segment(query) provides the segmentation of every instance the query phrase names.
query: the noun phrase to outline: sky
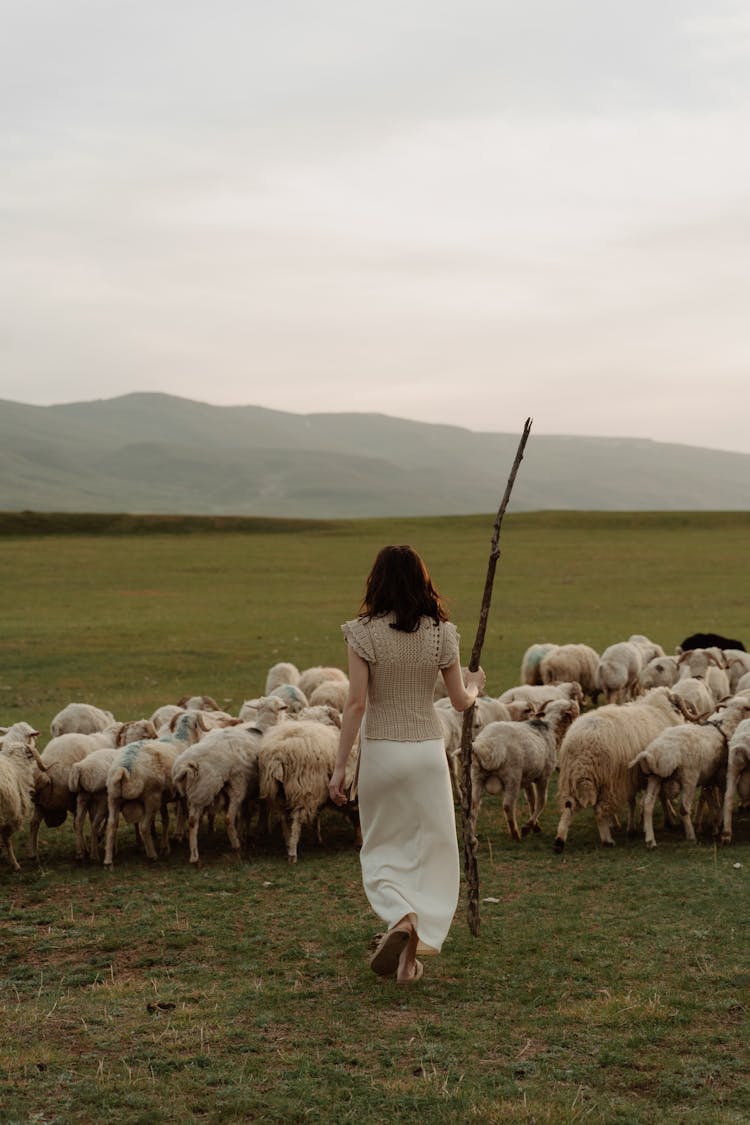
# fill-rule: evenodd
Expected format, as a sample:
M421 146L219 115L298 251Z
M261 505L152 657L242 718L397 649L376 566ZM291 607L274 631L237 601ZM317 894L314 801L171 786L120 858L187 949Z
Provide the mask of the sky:
M253 404L296 412L372 412L496 432L518 432L531 414L535 432L639 437L750 452L750 4L728 0L460 0L317 0L19 0L3 3L0 79L0 398L43 405L155 390L222 405Z

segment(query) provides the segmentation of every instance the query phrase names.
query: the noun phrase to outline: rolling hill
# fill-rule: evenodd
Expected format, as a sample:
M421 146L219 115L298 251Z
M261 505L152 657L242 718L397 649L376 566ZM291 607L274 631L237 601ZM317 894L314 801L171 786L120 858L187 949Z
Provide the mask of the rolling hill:
M495 510L518 443L519 433L480 433L457 427L414 422L378 414L296 414L249 406L222 407L157 393L135 393L116 398L44 407L0 400L0 510L64 511L308 516L318 518L449 514ZM511 503L515 510L566 509L613 510L750 510L750 455L637 439L532 435Z

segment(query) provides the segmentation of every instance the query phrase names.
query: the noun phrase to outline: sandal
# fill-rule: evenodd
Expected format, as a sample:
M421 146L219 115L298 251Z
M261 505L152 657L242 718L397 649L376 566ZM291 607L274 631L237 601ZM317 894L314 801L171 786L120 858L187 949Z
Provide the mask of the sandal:
M410 984L420 980L423 976L424 968L423 963L419 960L415 958L414 967L414 972L412 976L401 979L397 978L396 983L400 985Z
M396 973L401 955L410 938L412 932L410 928L401 927L392 929L383 935L369 962L370 966L374 972L381 976L392 976Z

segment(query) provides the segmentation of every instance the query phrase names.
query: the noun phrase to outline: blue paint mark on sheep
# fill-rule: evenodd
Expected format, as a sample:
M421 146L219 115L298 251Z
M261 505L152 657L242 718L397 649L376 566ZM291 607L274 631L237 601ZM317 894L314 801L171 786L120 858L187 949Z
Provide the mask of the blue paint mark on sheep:
M127 769L129 773L132 772L133 767L138 756L139 752L143 745L143 741L140 741L126 745L122 752L120 763L123 767Z

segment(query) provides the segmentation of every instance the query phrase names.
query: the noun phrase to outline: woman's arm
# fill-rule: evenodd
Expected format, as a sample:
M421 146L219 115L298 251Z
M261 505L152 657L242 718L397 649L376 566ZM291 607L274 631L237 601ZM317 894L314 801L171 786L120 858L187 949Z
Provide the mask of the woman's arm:
M342 717L342 723L335 766L329 786L329 793L334 803L341 804L346 802L347 796L342 789L347 761L361 724L366 705L369 679L369 665L349 644L348 650L349 690Z
M467 671L465 680L458 659L448 667L442 669L443 678L451 703L455 710L462 712L470 708L484 689L486 682L486 676L481 667L475 672Z

